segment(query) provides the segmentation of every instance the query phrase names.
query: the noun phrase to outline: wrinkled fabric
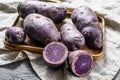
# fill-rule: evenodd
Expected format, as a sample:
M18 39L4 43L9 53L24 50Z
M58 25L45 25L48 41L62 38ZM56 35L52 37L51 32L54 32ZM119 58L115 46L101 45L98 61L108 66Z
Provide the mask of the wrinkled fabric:
M3 65L8 64L29 58L30 62L31 65L33 69L42 80L111 80L116 74L120 67L120 42L119 38L120 34L120 22L119 17L120 11L118 10L120 7L117 7L120 5L120 1L118 0L111 1L105 0L97 1L99 0L66 0L67 2L62 3L66 6L71 7L76 7L80 5L87 5L91 7L95 12L103 16L105 19L107 23L107 24L105 27L105 38L106 36L105 43L105 52L103 58L97 61L94 61L94 66L92 71L88 76L81 78L75 76L68 68L66 64L64 66L57 70L53 70L49 68L43 59L41 54L34 53L27 51L23 50L19 51L13 51L8 49L4 47L4 45L3 41L5 37L5 32L8 27L11 27L15 20L18 15L17 10L18 9L16 9L19 2L22 2L26 0L0 0L0 65ZM104 3L106 4L103 4Z

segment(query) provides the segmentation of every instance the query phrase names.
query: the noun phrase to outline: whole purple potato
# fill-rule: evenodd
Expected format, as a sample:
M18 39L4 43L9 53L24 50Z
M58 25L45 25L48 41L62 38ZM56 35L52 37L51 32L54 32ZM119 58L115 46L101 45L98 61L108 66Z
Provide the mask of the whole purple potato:
M19 15L23 18L24 18L28 15L32 13L37 13L45 16L50 18L55 22L59 22L65 19L66 13L67 12L65 7L61 6L63 5L48 2L33 1L28 1L24 2L23 4L23 2L19 4L17 8L18 10Z
M6 40L10 42L11 43L18 44L23 43L26 37L26 35L24 31L21 27L17 27L16 26L8 28L5 34L5 36Z
M60 34L52 20L42 15L34 13L30 14L25 18L23 23L24 29L26 33L30 38L31 39L38 42L44 44L42 45L46 45L46 44L54 41L58 41L60 38Z
M56 69L63 65L63 64L67 58L68 56L68 50L66 46L62 43L58 42L53 42L49 43L44 49L43 52L43 57L46 62L47 62L49 67Z
M76 8L71 15L72 20L73 22L79 30L80 31L85 27L89 26L92 25L90 26L96 27L96 26L98 22L98 19L96 15L89 7L85 6L81 6L77 8ZM95 23L96 25L94 25ZM98 24L98 25L99 25L100 24Z
M103 36L102 29L98 27L99 28L95 28L90 26L88 27L83 28L82 33L84 35L86 44L89 48L96 49L102 49L103 45Z
M93 67L93 59L92 55L88 52L83 50L78 50L70 52L70 53L68 57L69 67L70 65L71 70L76 76L83 77L88 75L91 71Z
M70 50L74 50L82 48L85 44L85 40L83 34L82 36L81 32L78 31L76 27L72 24L68 23L64 24L61 28L61 38L63 42L68 48Z

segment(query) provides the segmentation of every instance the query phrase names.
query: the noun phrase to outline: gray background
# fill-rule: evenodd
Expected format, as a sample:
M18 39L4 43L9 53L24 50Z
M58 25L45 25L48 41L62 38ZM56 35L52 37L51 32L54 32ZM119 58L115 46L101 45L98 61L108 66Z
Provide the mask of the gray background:
M29 59L25 59L25 60L17 62L2 66L0 66L0 80L40 80L40 79L36 74L31 67L30 62L29 64ZM115 76L113 80L120 80L120 69L119 71L116 76Z
M25 60L17 62L2 66L0 66L0 80L40 80L38 76L36 74L31 67L31 66L28 59L25 59Z

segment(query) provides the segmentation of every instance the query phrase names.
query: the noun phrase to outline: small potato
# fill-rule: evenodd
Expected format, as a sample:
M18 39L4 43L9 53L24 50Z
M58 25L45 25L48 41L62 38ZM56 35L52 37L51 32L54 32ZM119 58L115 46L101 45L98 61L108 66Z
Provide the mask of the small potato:
M8 41L11 43L18 44L23 43L26 37L26 35L24 31L21 27L17 27L16 26L8 28L5 34L5 37L7 40Z
M85 41L84 37L77 29L73 24L67 23L65 24L61 27L61 38L63 42L68 48L70 50L76 50L81 48L85 45Z
M58 41L60 38L60 34L57 29L55 25L52 20L42 15L34 13L30 14L25 18L23 23L24 29L27 34L30 38L31 39L34 41L35 41L41 44L41 42L44 46L45 45L49 43L54 41Z
M98 19L96 15L89 7L85 6L81 6L77 8L76 8L71 15L72 20L73 22L79 30L80 31L82 31L83 28L89 26L97 27L93 24L97 24L98 23Z
M17 8L18 10L19 15L23 18L24 18L28 15L32 13L37 13L45 16L50 18L55 22L59 22L65 19L66 13L67 12L65 7L61 6L63 5L48 2L33 1L26 1L28 2L20 3Z
M86 44L89 48L96 49L102 49L103 45L103 34L101 28L99 28L89 27L91 26L83 28L82 33L84 35Z

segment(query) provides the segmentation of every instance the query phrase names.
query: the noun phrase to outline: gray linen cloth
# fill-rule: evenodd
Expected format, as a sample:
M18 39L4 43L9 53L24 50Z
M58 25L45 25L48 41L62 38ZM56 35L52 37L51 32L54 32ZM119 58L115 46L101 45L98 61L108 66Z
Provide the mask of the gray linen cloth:
M94 62L94 67L92 71L88 76L81 78L77 77L66 68L66 65L57 70L53 70L49 68L48 67L44 61L41 54L34 53L23 50L19 51L13 51L5 48L4 45L3 40L5 36L5 32L8 27L12 27L11 26L14 22L18 14L16 8L19 2L25 1L23 0L0 0L0 65L10 64L10 63L19 61L24 59L29 58L31 64L33 69L42 80L109 80L113 79L113 78L119 69L120 67L120 37L119 39L120 33L120 13L120 9L119 4L120 6L120 1L118 0L96 0L65 0L68 1L61 4L63 4L70 7L74 7L74 8L80 5L87 5L90 7L97 13L104 17L107 23L107 26L105 26L106 34L105 33L106 38L105 43L105 52L104 57L100 60Z

